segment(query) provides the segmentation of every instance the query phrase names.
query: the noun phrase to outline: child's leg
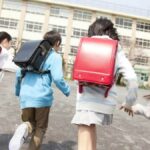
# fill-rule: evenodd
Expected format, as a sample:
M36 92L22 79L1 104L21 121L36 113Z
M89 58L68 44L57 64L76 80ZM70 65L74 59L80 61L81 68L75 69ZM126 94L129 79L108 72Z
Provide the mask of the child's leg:
M48 121L50 108L49 107L45 107L43 108L36 108L35 115L36 127L31 139L29 146L29 150L39 150L41 146L44 135L46 131L48 125Z
M133 106L132 105L132 109L135 114L137 114L145 116L146 118L150 119L150 104L146 106L139 104L137 104Z
M85 125L79 125L78 128L78 150L96 150L96 126L94 125L87 126Z
M30 132L31 134L33 130L33 126L30 122L30 121L33 122L34 118L34 109L32 108L25 108L27 109L23 109L22 112L22 120L24 121L21 125L20 124L17 128L11 140L10 141L9 146L9 150L19 150L26 139L28 136Z

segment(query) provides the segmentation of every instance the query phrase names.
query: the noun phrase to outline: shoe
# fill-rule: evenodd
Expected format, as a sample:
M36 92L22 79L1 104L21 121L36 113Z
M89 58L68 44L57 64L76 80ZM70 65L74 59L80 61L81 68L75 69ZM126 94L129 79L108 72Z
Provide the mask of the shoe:
M19 125L14 134L9 143L9 150L19 150L25 141L28 135L28 125L24 123L20 124L22 125Z

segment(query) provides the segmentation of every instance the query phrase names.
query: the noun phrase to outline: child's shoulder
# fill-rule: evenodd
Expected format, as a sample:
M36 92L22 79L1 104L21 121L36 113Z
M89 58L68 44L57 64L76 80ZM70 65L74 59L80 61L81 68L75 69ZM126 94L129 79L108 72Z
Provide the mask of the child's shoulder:
M61 58L61 55L58 53L54 51L52 51L49 56L49 57L54 58Z
M60 54L54 51L51 51L48 57L48 61L49 60L53 61L57 59L58 60L62 60L62 58Z

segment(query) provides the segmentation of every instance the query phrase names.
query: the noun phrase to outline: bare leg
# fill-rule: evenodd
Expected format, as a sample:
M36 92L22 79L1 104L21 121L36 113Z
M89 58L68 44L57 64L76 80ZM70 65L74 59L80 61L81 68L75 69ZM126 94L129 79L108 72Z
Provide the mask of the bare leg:
M96 150L96 126L94 125L87 126L85 125L79 125L78 130L78 150Z

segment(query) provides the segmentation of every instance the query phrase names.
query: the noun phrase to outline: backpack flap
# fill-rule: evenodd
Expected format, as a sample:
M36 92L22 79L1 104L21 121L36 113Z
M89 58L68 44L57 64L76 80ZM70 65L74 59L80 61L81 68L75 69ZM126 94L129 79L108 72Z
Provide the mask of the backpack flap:
M38 71L42 70L43 65L48 55L47 55L49 51L51 48L51 46L49 42L45 40L43 40L38 47L35 54L32 59L31 64L31 66L36 70L40 70Z
M51 46L49 42L45 40L39 40L37 41L31 41L24 43L18 52L13 60L15 63L17 65L22 68L27 68L29 66L33 68L33 70L38 71L43 67L41 66L45 61L47 57L48 51L50 50Z
M15 56L13 60L15 64L19 66L20 67L27 67L31 62L32 58L36 52L37 47L38 47L41 42L41 40L37 40L39 41L29 41L24 43L19 50Z
M78 80L80 82L85 82L97 84L100 86L103 86L107 88L105 89L110 89L110 88L114 82L114 71L116 55L117 51L118 41L109 39L95 38L94 38L85 37L81 39L80 43L74 64L73 77L74 80Z

